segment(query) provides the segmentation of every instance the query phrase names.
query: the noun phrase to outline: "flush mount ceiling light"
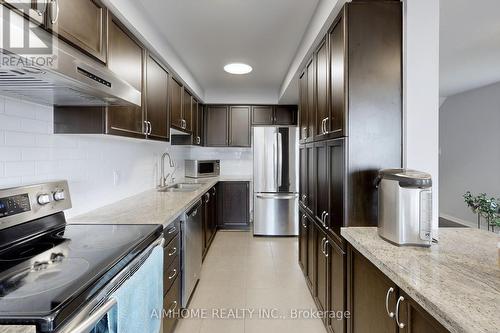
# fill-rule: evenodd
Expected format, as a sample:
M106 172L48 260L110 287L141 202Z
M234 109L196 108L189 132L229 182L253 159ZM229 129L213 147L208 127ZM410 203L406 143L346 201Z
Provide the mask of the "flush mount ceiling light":
M225 65L224 68L225 71L231 74L240 75L247 74L251 72L253 70L252 67L246 64L242 63L233 63Z

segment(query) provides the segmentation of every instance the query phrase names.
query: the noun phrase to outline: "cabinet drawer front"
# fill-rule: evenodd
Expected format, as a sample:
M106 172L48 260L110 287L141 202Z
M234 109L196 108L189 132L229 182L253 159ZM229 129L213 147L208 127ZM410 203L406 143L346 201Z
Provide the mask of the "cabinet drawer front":
M182 280L178 277L174 282L172 286L168 292L164 297L163 304L165 315L162 319L163 333L170 333L174 331L178 319L174 317L172 311L176 311L180 309L180 294L181 288L180 284Z
M168 266L164 265L163 278L163 284L164 288L163 292L165 296L169 291L173 285L176 280L181 274L180 255L176 255L178 256L175 256L172 263Z
M164 233L165 244L169 244L178 234L180 230L180 224L178 220L177 220L173 222L165 228Z
M179 235L179 233L175 236L174 240L173 238L164 249L164 267L167 267L171 265L175 258L179 256L181 251L180 233Z

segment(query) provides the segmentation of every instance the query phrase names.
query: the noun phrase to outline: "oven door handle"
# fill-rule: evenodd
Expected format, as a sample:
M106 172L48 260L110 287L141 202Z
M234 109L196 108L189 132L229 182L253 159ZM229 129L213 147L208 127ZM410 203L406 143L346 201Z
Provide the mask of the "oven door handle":
M110 298L109 300L91 315L72 330L71 329L70 333L86 333L90 331L111 309L117 305L117 300L114 298Z

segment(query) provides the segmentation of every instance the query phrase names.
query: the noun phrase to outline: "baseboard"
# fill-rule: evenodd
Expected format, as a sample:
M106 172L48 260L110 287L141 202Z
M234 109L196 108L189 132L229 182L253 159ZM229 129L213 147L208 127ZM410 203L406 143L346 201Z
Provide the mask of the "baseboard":
M461 219L447 214L440 214L440 217L450 221L458 223L466 226L473 227L477 227L477 222L473 222Z

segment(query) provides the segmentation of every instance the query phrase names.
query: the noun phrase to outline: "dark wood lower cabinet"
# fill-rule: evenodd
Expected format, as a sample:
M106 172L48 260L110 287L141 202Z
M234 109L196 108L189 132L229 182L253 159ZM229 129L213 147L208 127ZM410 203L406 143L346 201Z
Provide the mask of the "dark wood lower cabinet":
M163 306L166 316L162 318L163 333L172 333L174 330L178 320L173 311L179 310L181 305L181 283L182 279L181 268L181 242L180 221L175 221L164 230L164 237L165 241L164 254L163 285Z
M316 234L316 242L315 255L317 264L316 265L316 291L315 296L316 303L320 311L327 311L328 309L327 303L328 293L328 259L327 254L325 250L326 244L328 240L325 232L316 226L317 231Z
M367 259L349 245L348 250L347 272L348 280L348 307L351 317L348 323L348 332L353 333L377 332L384 333L398 332L417 333L442 333L449 332L445 328L406 294ZM403 326L398 328L396 317ZM399 302L399 312L397 313L397 302Z
M330 317L327 322L327 326L330 332L341 333L346 332L346 319L343 312L346 310L346 299L347 295L346 290L346 252L341 249L337 244L328 240L325 246L325 251L327 255L328 283L328 310L336 314L335 317Z
M220 217L218 227L222 229L249 229L249 217L250 193L249 182L222 182L220 184L221 194Z
M205 257L215 236L217 229L217 194L216 187L212 187L202 198L203 204L203 243L203 258Z

